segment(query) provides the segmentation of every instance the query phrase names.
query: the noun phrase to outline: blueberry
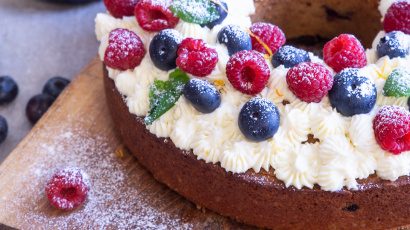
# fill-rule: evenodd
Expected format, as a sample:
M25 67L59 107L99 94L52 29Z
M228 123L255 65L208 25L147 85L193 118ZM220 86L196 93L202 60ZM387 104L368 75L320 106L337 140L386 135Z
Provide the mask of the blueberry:
M209 22L209 23L204 26L206 26L211 29L215 26L220 24L224 21L228 14L228 8L227 4L223 1L221 1L218 3L212 2L211 0L211 5L212 3L215 7L219 15L220 15L219 18L214 20L215 21Z
M270 101L266 99L260 98L253 98L244 105L241 110L239 115L238 124L241 131L245 137L252 141L258 142L266 140L272 138L277 131L279 127L280 121L280 115L278 110L276 106Z
M272 58L272 66L277 67L283 64L285 68L291 68L300 63L305 62L309 62L311 61L308 52L305 51L301 49L296 48L292 46L285 45L280 48L279 49L274 55Z
M176 68L177 51L182 39L180 35L176 30L170 29L166 29L161 31L156 35L155 35L150 44L149 51L151 59L156 67L162 70L167 71Z
M6 119L2 116L0 114L0 144L4 142L8 134L8 125Z
M29 121L33 124L34 124L45 114L48 109L52 104L54 102L55 98L47 94L42 93L44 94L39 94L32 97L29 101L26 107L26 115Z
M43 94L47 94L51 96L55 99L56 99L70 82L71 81L65 78L56 76L52 78L47 81L43 88Z
M372 110L375 105L377 97L377 92L375 84L369 79L365 77L358 75L358 69L348 68L339 73L334 77L334 81L332 89L329 92L329 96L330 102L333 108L336 108L338 112L345 116L351 116L359 114L364 114L368 113Z
M211 113L219 107L221 103L221 98L220 94L216 88L211 84L208 81L196 79L191 79L184 87L183 93L187 100L191 102L195 109L203 113Z
M2 104L6 104L12 102L16 97L18 93L18 86L16 82L10 77L6 76L1 76L0 79L0 105Z
M224 44L227 46L228 52L231 57L234 54L239 51L246 50L252 50L252 47L251 38L249 34L241 29L239 26L235 25L228 25L221 29L221 30L218 34L217 38L219 43Z
M379 43L377 46L377 51L379 58L380 58L387 55L389 58L404 57L409 54L410 50L410 36L403 33L404 32L398 31L394 31L389 33L388 33L384 36L386 37L381 38Z

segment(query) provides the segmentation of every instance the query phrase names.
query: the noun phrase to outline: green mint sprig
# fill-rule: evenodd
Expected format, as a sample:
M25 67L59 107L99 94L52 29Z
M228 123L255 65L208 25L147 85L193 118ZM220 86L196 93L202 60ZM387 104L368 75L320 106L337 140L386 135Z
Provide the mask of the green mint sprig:
M189 80L189 78L187 74L179 69L177 69L171 73L170 73L168 81L155 80L153 84L150 89L149 95L150 105L150 110L144 121L147 125L151 124L160 117L173 107L178 100L182 94L183 89L185 85Z
M170 9L174 14L182 20L191 23L203 25L213 21L219 18L220 16L218 12L214 3L210 0L173 0L172 5L171 3Z

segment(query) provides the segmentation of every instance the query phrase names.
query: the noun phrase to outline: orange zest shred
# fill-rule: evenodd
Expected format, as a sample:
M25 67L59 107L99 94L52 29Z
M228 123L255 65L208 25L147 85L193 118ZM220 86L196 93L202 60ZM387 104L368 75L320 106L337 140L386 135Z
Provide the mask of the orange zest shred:
M215 86L220 87L224 87L225 85L225 84L224 80L218 79L214 81Z
M280 97L284 96L283 95L279 90L280 89L275 89L276 94Z
M115 155L119 158L123 158L127 153L128 155L128 152L124 145L120 145L120 147L119 145L115 151Z
M255 38L257 42L261 44L267 52L269 54L265 54L265 59L271 59L272 55L273 57L273 53L272 51L266 43L262 41L262 39L257 36L248 29L247 31L251 37Z

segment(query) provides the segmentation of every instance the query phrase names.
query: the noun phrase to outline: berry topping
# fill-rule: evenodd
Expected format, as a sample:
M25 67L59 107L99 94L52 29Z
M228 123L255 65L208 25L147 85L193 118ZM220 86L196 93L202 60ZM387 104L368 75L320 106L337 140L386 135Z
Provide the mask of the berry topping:
M33 124L34 124L45 114L48 109L53 103L55 99L51 96L47 94L39 94L37 95L32 97L27 104L26 109L26 115L29 121Z
M272 66L277 67L283 64L285 68L291 68L300 63L305 62L309 62L311 61L308 52L305 51L301 49L295 48L296 47L285 45L287 46L283 46L273 55L272 60Z
M394 154L399 154L406 151L410 151L410 112L406 110L402 107L394 106L383 106L379 111L373 121L373 127L376 139L381 148Z
M278 27L272 24L268 23L259 22L253 24L250 28L252 35L252 49L263 53L271 55L276 53L279 48L285 44L286 40L285 36L282 30Z
M308 62L304 62L297 65L289 70L286 77L286 80L290 90L301 100L309 103L311 102L315 102L317 103L321 101L323 97L327 95L328 91L332 88L333 80L332 74L327 68L320 64Z
M139 36L133 32L129 30L125 29L116 29L111 31L109 35L109 44L105 52L104 59L104 63L109 67L116 69L122 70L133 69L140 64L146 52L143 44Z
M330 102L333 108L336 108L338 112L345 116L353 116L359 114L364 114L368 113L372 110L375 105L377 97L377 90L375 84L373 84L371 80L365 77L358 75L358 69L352 69L348 68L339 73L334 77L334 81L332 89L329 92L329 96Z
M47 94L51 96L56 99L70 82L71 81L67 79L62 77L57 76L52 78L47 81L43 88L43 94Z
M409 54L410 50L410 35L407 35L400 31L394 31L389 33L388 33L384 36L386 37L381 38L379 43L377 46L377 53L379 57L380 58L387 55L389 58L404 57Z
M233 55L229 60L226 67L226 74L228 79L234 88L245 94L254 95L261 92L264 88L269 80L270 74L270 70L263 56L259 53L255 51L240 51Z
M162 70L167 71L176 68L176 63L178 47L182 40L181 35L175 30L171 29L163 30L156 35L155 35L150 44L149 51L151 59L156 67Z
M46 194L49 201L51 205L58 209L67 211L72 210L82 205L86 200L89 187L87 179L80 170L70 168L61 170L55 173L48 182L45 189Z
M215 26L220 24L224 21L228 14L228 8L227 4L223 1L218 1L217 3L212 1L210 3L214 5L216 10L219 17L216 19L204 25L211 29Z
M219 107L221 103L221 97L219 91L211 84L207 81L198 79L191 79L185 86L183 92L184 96L192 103L196 110L203 113L211 113Z
M7 136L8 132L8 125L6 119L2 116L0 114L0 144L4 142Z
M139 0L135 8L135 12L134 13L140 26L145 30L150 31L158 31L169 28L174 28L179 21L179 18L175 17L169 7L172 1L170 0Z
M334 71L339 72L346 68L359 68L364 67L367 63L365 51L359 40L355 36L348 34L341 34L341 35L333 39L325 44L323 51L324 60Z
M176 62L178 67L182 70L188 73L198 77L204 77L208 75L212 72L216 65L218 61L218 54L215 49L207 47L204 41L200 39L187 38L182 41L178 50L178 57Z
M10 77L6 76L1 76L0 79L0 105L9 103L13 101L17 96L19 89L18 91L18 86L16 82Z
M393 71L389 76L386 81L383 90L383 92L385 96L394 97L410 97L410 72L403 68L398 68Z
M280 115L278 110L276 106L270 101L266 99L257 97L252 99L246 103L242 108L239 115L238 124L241 131L245 137L252 141L258 142L266 140L272 138L278 130L280 122Z
M248 33L242 30L239 26L235 25L228 25L221 29L217 36L218 38L218 43L226 45L229 55L231 56L240 51L245 50L252 50L252 47L251 38Z
M406 1L395 1L390 7L385 15L383 24L385 32L397 31L401 31L407 34L410 34L410 2Z
M134 9L138 1L139 0L104 0L104 3L107 9L113 17L117 18L121 18L125 16L133 16L134 14Z

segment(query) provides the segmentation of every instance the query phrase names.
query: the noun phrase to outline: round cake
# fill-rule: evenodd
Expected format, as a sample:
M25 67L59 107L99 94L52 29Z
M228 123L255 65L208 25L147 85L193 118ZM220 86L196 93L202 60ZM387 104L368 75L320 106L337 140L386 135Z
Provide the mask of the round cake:
M108 12L96 16L96 35L101 42L99 53L104 63L104 79L107 102L120 137L139 162L158 180L199 206L204 207L243 223L268 228L319 228L332 229L392 228L410 224L410 122L410 2L386 0L347 1L331 0L307 1L259 0L226 0L222 1L198 0L153 0L125 1L105 0ZM300 49L324 42L323 54Z

